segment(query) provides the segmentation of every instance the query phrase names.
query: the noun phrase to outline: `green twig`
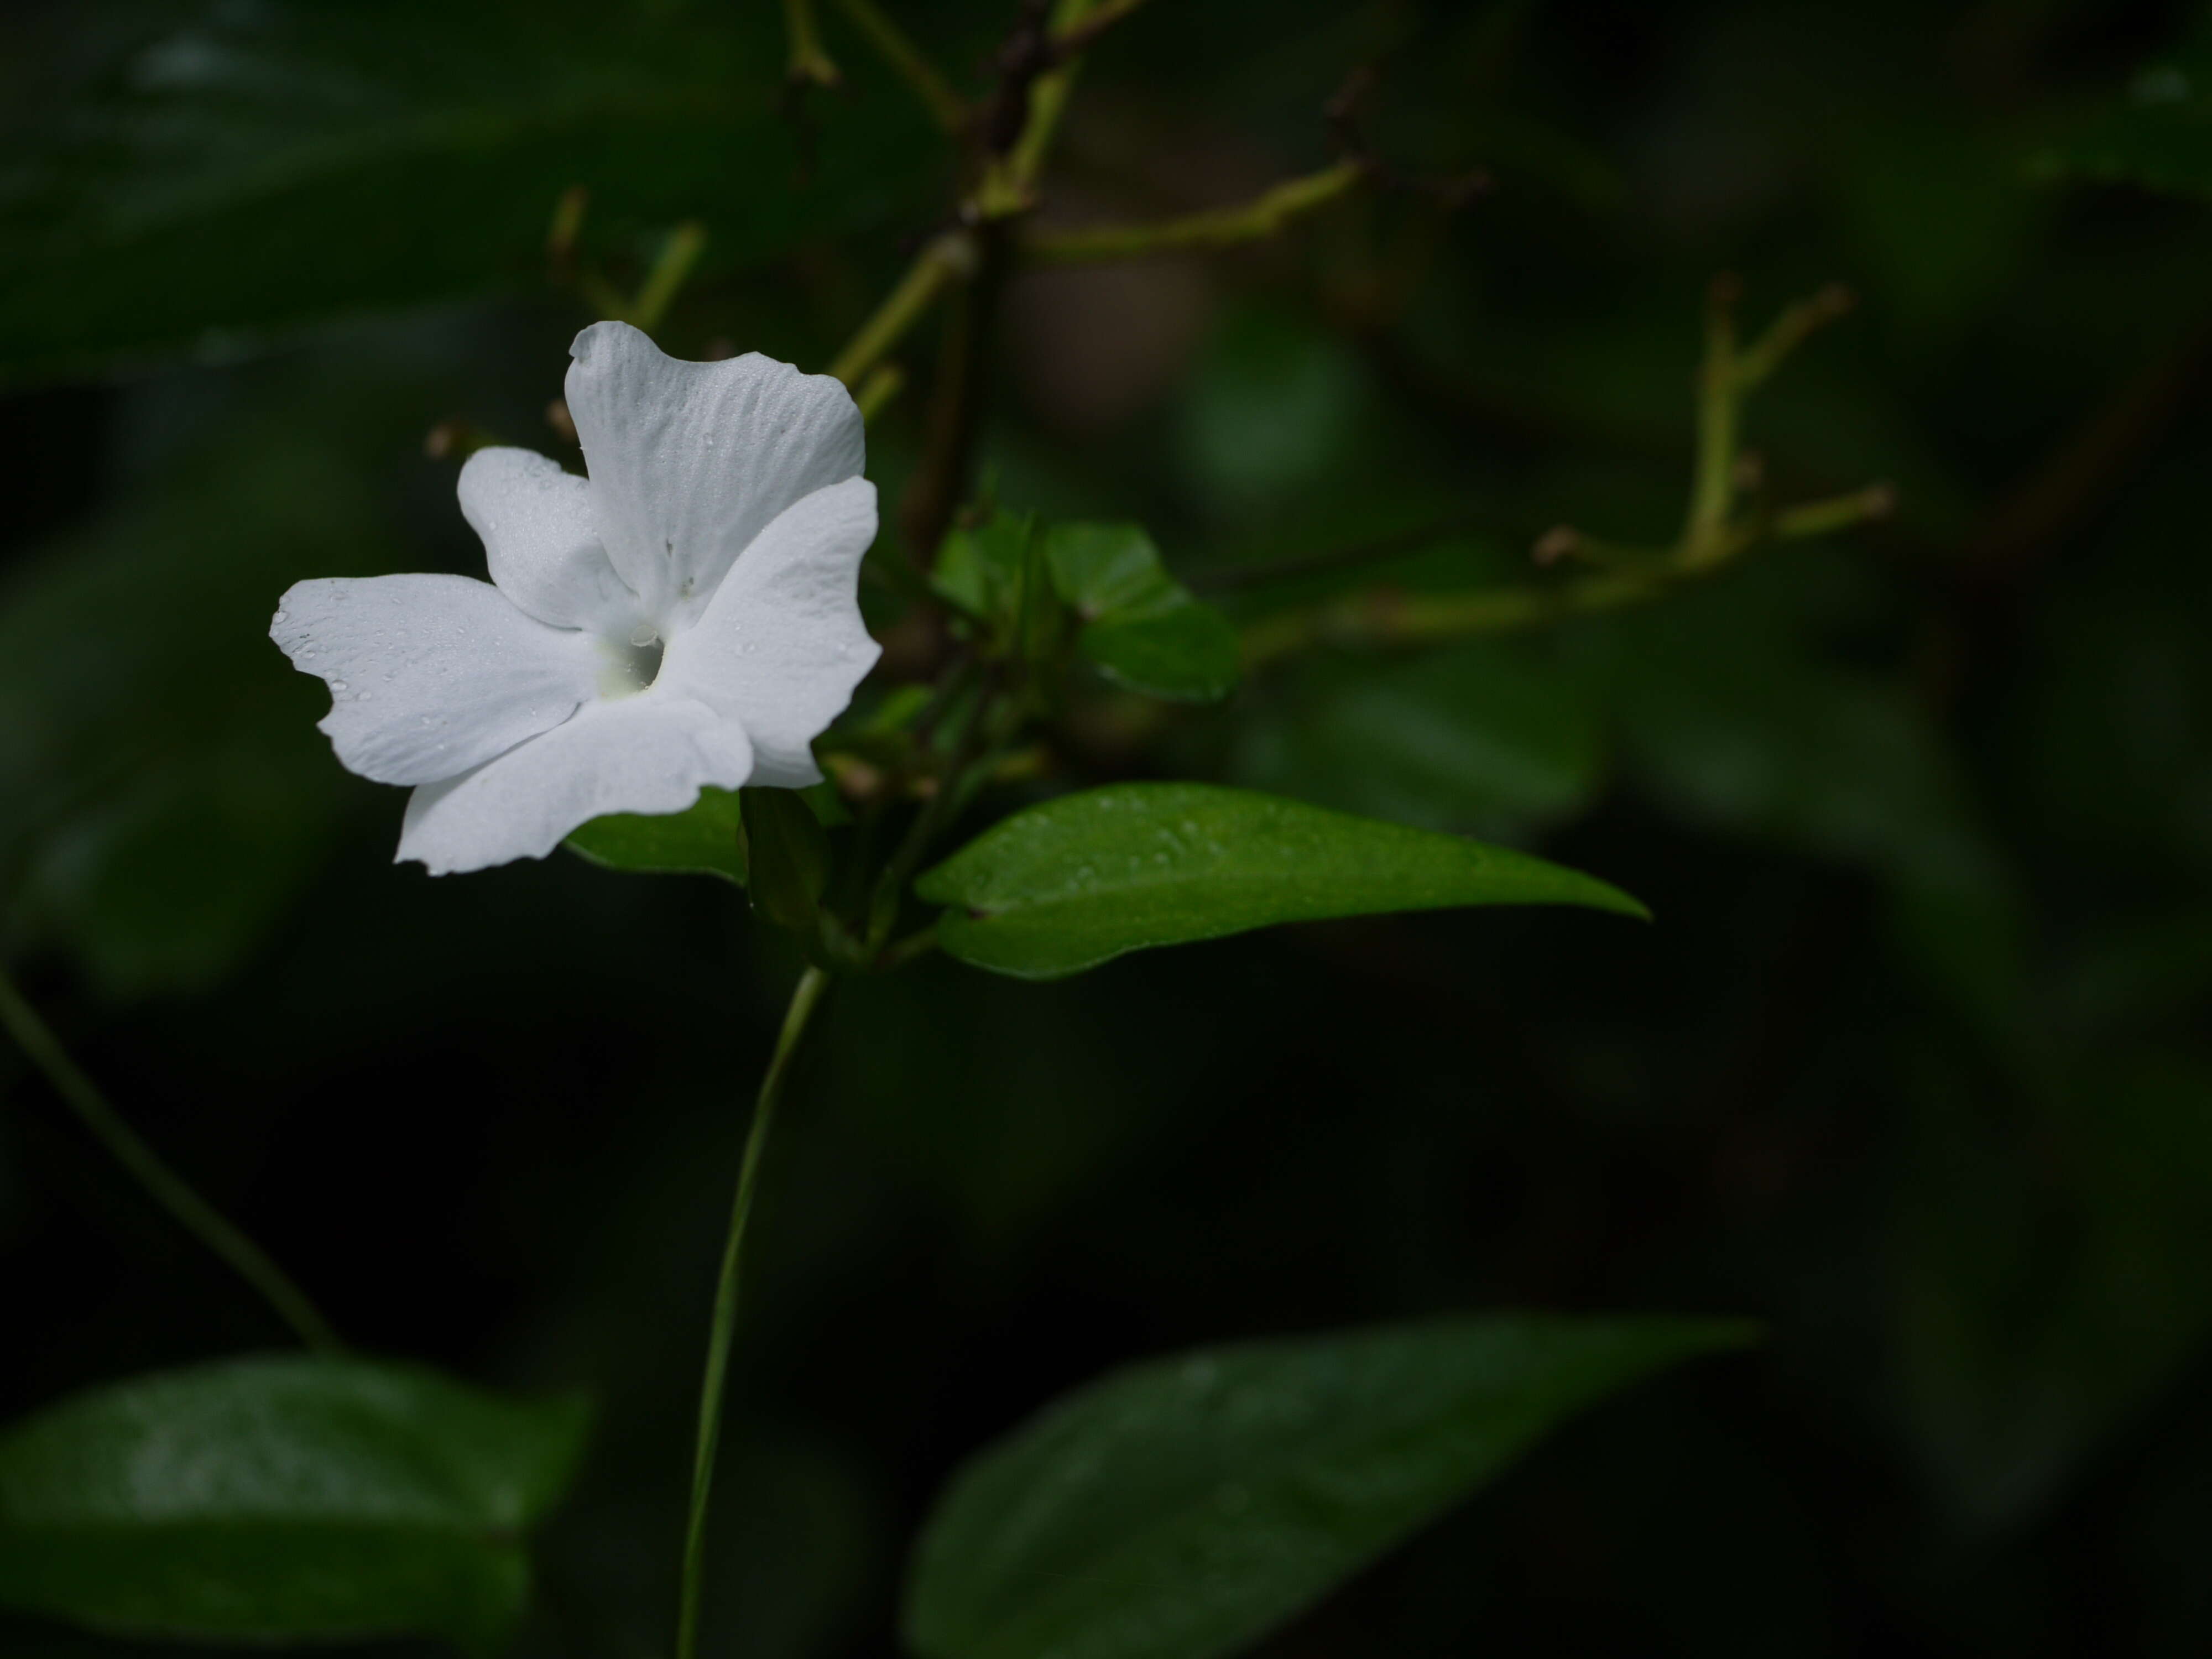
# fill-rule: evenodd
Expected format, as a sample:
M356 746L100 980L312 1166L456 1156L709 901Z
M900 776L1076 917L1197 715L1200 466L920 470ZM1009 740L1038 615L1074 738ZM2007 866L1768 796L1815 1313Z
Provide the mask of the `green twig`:
M896 363L878 363L854 391L854 398L865 422L872 421L877 414L897 395L903 386L905 380L904 373Z
M1047 58L1058 57L1058 63L1027 83L1026 117L1007 154L993 158L969 204L978 217L988 220L1010 217L1028 210L1035 203L1035 185L1073 90L1080 60L1078 51L1056 47ZM1091 20L1104 8L1091 0L1057 0L1050 21L1051 38L1056 43L1088 40Z
M343 1352L343 1345L313 1304L258 1246L205 1200L128 1125L84 1072L75 1064L56 1036L6 975L0 973L0 1019L22 1050L94 1136L162 1208L258 1291L308 1348L325 1353Z
M1552 564L1571 558L1595 568L1587 574L1553 585L1523 584L1462 593L1410 595L1383 589L1262 617L1243 630L1243 660L1250 672L1297 651L1320 645L1407 646L1514 631L1654 600L1686 582L1713 575L1763 541L1802 539L1885 517L1894 508L1894 493L1886 483L1776 511L1737 512L1737 497L1756 470L1739 449L1742 399L1809 333L1847 308L1850 296L1836 287L1787 308L1749 349L1738 350L1733 316L1735 284L1726 278L1715 283L1709 302L1705 352L1698 377L1696 453L1689 505L1681 536L1671 547L1635 548L1601 542L1565 526L1545 533L1534 548L1537 563Z
M783 0L788 48L786 77L793 84L833 87L840 83L840 72L821 44L811 0Z
M1737 291L1733 278L1716 279L1708 299L1705 352L1698 379L1696 455L1690 501L1680 544L1685 565L1706 566L1723 557L1724 531L1734 504L1737 453L1737 418L1740 398L1733 307Z
M795 1052L830 981L823 969L810 966L801 975L793 992L769 1064L761 1083L735 1188L714 1299L701 1398L690 1500L683 1561L676 1646L677 1659L696 1659L707 1522L723 1409L728 1361L738 1304L742 1249L774 1115Z
M1096 0L1077 20L1061 22L1055 29L1053 37L1055 46L1063 52L1071 53L1085 49L1103 32L1137 10L1145 0Z
M704 248L707 235L703 225L693 220L681 222L670 233L625 319L649 334L656 330Z
M972 275L979 258L972 237L957 230L939 236L921 252L899 283L830 365L829 373L851 387L923 316L939 293L953 280Z
M894 71L902 77L944 131L956 134L963 130L970 116L967 104L908 34L871 0L836 0L841 9Z
M1319 172L1279 184L1249 203L1145 224L1093 227L1068 230L1032 230L1020 244L1028 257L1046 263L1111 260L1170 252L1227 248L1273 237L1292 220L1341 197L1364 175L1360 163L1347 159Z
M1808 299L1786 307L1761 337L1741 353L1735 362L1735 382L1739 392L1747 392L1763 383L1793 350L1815 331L1847 313L1855 301L1849 289L1834 283Z

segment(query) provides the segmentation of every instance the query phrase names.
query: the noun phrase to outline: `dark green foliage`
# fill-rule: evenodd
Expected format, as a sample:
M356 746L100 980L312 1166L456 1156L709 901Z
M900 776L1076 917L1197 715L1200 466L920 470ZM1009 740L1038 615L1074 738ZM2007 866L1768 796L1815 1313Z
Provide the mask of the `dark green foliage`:
M1133 1356L1484 1306L1743 1313L1771 1340L1743 1359L1635 1391L1307 1607L1263 1651L2197 1656L2212 1626L2212 77L2199 6L1717 0L1699 6L1151 3L1117 23L1085 64L1036 222L1132 222L1217 204L1327 163L1321 106L1355 66L1381 66L1352 118L1388 177L1270 242L1113 269L1013 270L975 383L971 520L932 559L906 541L910 483L945 437L933 315L895 354L906 387L871 419L885 532L868 568L884 669L819 748L855 817L817 890L799 860L809 951L854 942L813 927L807 896L869 919L872 893L848 878L944 801L919 868L1101 787L1223 784L1591 870L1650 904L1649 927L1562 907L1263 928L1106 974L1029 983L925 956L896 974L848 976L802 1057L769 1160L749 1270L706 1628L711 1652L788 1659L890 1652L914 1522L961 1465ZM277 594L303 576L484 567L453 501L453 463L422 453L448 419L579 463L545 406L607 291L634 293L673 225L708 234L659 339L672 353L762 349L818 370L951 222L960 173L905 92L833 3L817 4L842 89L786 88L781 6L121 0L0 8L0 951L87 1068L163 1152L366 1340L459 1376L586 1380L606 1402L597 1457L552 1524L521 1659L666 1651L703 1297L748 1097L793 974L794 941L705 882L629 882L565 856L433 883L391 863L404 795L346 776L314 728L325 695L265 637ZM10 1289L0 1414L23 1419L100 1381L268 1342L275 1328L218 1269L179 1245L0 1044L0 1270ZM1890 481L1897 511L1844 536L1760 546L1709 580L1593 615L1406 648L1386 635L1240 665L1231 631L1345 605L1364 623L1415 600L1607 573L1529 556L1553 526L1659 547L1677 535L1692 463L1691 397L1708 283L1737 277L1746 327L1832 280L1856 292L1853 313L1807 342L1744 415L1747 512ZM1162 923L1129 892L1024 932L1036 870L996 915L968 915L963 886L945 939L1024 970L1352 902L1342 868ZM650 823L592 825L578 841L604 861L738 875L730 801ZM1013 0L881 0L966 93L983 89ZM519 1551L482 1550L416 1621L458 1632L509 1595ZM66 1615L9 1614L0 1647L46 1659L120 1659ZM1018 735L968 726L986 678L1031 701ZM989 781L957 800L925 788L931 764L974 753ZM556 204L590 192L573 250L550 257ZM972 640L989 659L939 698L940 665ZM1439 186L1483 167L1494 187L1455 213Z
M1227 695L1237 681L1238 647L1236 633L1219 612L1197 601L1168 574L1149 536L1137 525L1055 524L1044 532L1044 550L1054 589L1081 621L1077 648L1111 681L1137 691L1176 701L1212 702Z
M277 2L179 5L72 96L16 159L0 195L0 374L50 374L189 349L220 356L277 329L428 301L542 288L556 204L574 186L592 193L580 257L635 264L677 220L703 218L716 261L754 261L805 235L854 225L891 196L915 155L907 112L885 98L822 141L811 179L794 184L793 145L775 112L781 45L772 15L760 9L643 3L445 4Z
M299 1641L399 1634L437 1634L471 1650L495 1650L523 1609L530 1582L523 1539L565 1489L581 1447L586 1413L580 1401L518 1402L488 1395L416 1369L347 1360L285 1358L237 1361L113 1384L61 1402L0 1433L0 1602L113 1632L205 1640Z
M1668 1364L1748 1340L1746 1328L1711 1322L1495 1316L1192 1352L1128 1369L1055 1404L959 1472L922 1534L907 1595L905 1631L921 1659L1011 1659L1045 1652L1077 1659L1206 1659L1237 1651L1313 1601L1480 1485L1565 1417Z

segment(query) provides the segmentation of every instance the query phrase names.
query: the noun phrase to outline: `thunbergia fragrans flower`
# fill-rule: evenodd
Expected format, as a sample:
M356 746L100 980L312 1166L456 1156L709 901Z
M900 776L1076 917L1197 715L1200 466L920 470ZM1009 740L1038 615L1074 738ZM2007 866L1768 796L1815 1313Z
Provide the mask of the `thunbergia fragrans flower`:
M801 787L821 780L810 748L879 654L857 611L857 568L877 529L875 489L863 478L863 422L843 386L755 354L712 364L674 361L629 325L600 322L576 337L565 391L589 471L588 480L529 450L489 447L469 458L458 482L461 510L484 542L490 580L428 574L303 580L283 595L270 634L296 666L328 682L334 706L320 724L345 767L375 781L413 786L397 855L442 874L547 854L575 827L607 812L665 814L690 805L702 785Z

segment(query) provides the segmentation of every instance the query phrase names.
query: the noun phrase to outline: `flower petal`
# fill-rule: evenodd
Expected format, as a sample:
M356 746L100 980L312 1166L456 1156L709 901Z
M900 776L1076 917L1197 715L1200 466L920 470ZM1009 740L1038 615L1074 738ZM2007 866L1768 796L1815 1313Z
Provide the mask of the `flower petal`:
M582 331L572 345L566 398L588 463L597 525L612 563L668 637L703 608L734 560L762 529L802 496L861 472L865 454L862 420L847 389L832 377L806 374L757 353L710 364L670 359L642 332L625 323L601 322Z
M857 603L858 568L878 527L875 486L854 477L815 492L786 510L745 548L697 623L670 642L660 678L672 692L695 696L743 725L755 750L754 782L795 788L821 781L810 744L850 701L852 691L881 654L863 625Z
M653 691L618 701L588 704L570 720L456 778L418 788L410 800L397 858L422 861L433 875L478 869L520 858L544 857L571 831L596 817L617 812L665 814L689 807L704 784L735 788L750 781L752 755L743 730L695 701Z
M591 629L605 636L623 638L641 617L638 599L618 577L599 542L591 502L591 486L584 477L565 472L551 458L516 447L488 447L471 454L460 472L457 492L463 514L484 542L492 583L526 613L555 627Z
M300 670L324 678L334 695L332 709L319 724L349 769L381 783L419 784L453 776L566 720L593 692L605 665L590 635L553 629L526 615L490 584L453 574L400 574L357 579L319 579L296 583L283 595L272 623L270 635Z

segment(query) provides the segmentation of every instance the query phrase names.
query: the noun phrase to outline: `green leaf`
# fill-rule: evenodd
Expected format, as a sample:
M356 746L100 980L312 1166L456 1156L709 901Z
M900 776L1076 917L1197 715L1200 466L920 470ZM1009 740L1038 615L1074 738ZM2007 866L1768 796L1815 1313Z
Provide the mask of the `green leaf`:
M493 1644L523 1608L530 1580L521 1534L549 1510L567 1483L581 1448L587 1413L580 1401L504 1399L414 1367L309 1357L245 1359L146 1376L73 1396L0 1433L0 1604L113 1632L209 1640L295 1641L433 1633L478 1650Z
M1046 553L1055 589L1086 621L1147 613L1188 602L1188 593L1168 575L1155 544L1139 525L1075 522L1053 525L1047 532Z
M1012 628L1020 607L1025 559L1035 525L1031 517L1000 509L978 526L951 530L940 545L931 582L936 592L970 617L1002 630Z
M1205 1351L1130 1368L1057 1403L960 1472L925 1528L904 1607L907 1637L926 1659L1211 1659L1247 1645L1452 1506L1570 1413L1674 1362L1746 1343L1750 1328L1730 1322L1504 1316L1452 1320Z
M672 223L704 214L708 260L726 266L879 215L932 159L905 101L884 86L817 118L809 175L798 182L796 141L780 115L781 45L775 20L758 8L664 5L637 0L503 0L459 7L422 0L274 0L249 7L200 0L161 33L144 35L19 142L0 191L0 374L75 371L193 345L227 351L272 329L463 295L543 289L547 233L557 200L574 185L590 190L581 255L631 278Z
M939 943L959 959L1022 978L1068 975L1137 949L1215 938L1279 922L1483 904L1573 902L1641 916L1641 906L1602 882L1516 852L1238 790L1192 784L1142 783L1099 788L1031 807L1002 822L916 881L921 898L951 906L939 924Z
M815 927L817 908L829 878L831 854L825 829L801 793L784 788L748 787L738 792L751 870L750 894L755 909L774 925L809 932Z
M747 880L747 854L738 792L707 787L691 808L665 815L614 814L592 820L571 834L566 842L569 848L597 864L623 871L718 875L742 887Z
M1217 702L1235 686L1239 664L1238 635L1224 617L1195 599L1169 575L1149 535L1136 525L1072 523L1052 526L1046 533L1045 551L1054 588L1084 621L1078 649L1111 680L1135 690L1169 700Z
M1212 607L1193 601L1151 616L1102 621L1085 628L1079 637L1079 650L1109 679L1128 689L1166 700L1194 702L1218 702L1235 689L1239 670L1239 640L1233 625Z

